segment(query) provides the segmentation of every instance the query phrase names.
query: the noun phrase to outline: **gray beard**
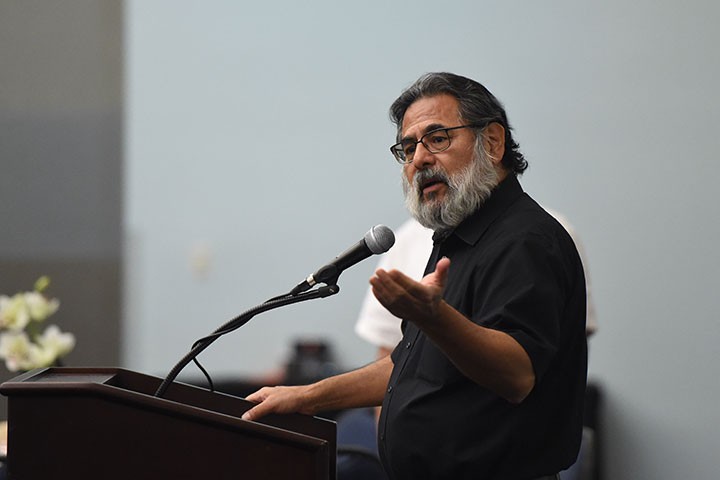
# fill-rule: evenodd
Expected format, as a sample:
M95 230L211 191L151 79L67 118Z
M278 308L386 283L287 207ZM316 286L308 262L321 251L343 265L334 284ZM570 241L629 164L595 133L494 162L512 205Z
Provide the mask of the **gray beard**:
M402 175L402 182L406 206L414 218L422 225L437 232L441 232L453 229L474 212L485 202L499 182L499 175L493 164L484 152L476 150L475 158L467 167L451 176L440 166L417 171L411 185L404 173ZM444 199L440 201L434 193L424 200L420 185L426 180L432 178L444 182L447 186Z

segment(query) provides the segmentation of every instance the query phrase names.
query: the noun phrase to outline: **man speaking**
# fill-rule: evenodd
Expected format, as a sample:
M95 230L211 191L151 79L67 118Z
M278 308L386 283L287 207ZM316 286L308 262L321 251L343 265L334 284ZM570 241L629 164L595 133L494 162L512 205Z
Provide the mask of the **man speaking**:
M360 369L304 386L264 388L246 398L259 403L243 416L250 421L270 413L309 413L383 404L378 430L379 453L389 479L449 479L524 480L552 478L575 461L580 444L587 361L585 330L585 280L576 247L563 227L523 191L517 178L527 167L500 102L482 84L448 72L423 75L394 102L389 112L397 127L397 139L391 150L401 167L407 208L420 223L434 231L434 247L422 280L416 281L396 270L377 270L369 282L378 301L403 322L403 338L392 354Z

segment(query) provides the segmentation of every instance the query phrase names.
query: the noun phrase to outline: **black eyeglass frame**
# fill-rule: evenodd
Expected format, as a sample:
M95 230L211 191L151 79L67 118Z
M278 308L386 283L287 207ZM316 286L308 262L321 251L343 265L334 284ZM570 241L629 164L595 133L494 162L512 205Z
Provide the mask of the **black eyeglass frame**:
M488 124L468 124L452 127L435 129L426 133L417 141L412 144L416 146L417 144L422 143L425 148L431 153L439 153L449 149L451 145L450 136L447 132L454 130L464 128L475 128L479 129L484 128ZM448 141L448 145L441 149L433 149L423 141L430 135L445 131ZM390 147L390 150L397 162L403 165L411 163L412 159L408 160L404 152L403 146L403 142L398 142Z

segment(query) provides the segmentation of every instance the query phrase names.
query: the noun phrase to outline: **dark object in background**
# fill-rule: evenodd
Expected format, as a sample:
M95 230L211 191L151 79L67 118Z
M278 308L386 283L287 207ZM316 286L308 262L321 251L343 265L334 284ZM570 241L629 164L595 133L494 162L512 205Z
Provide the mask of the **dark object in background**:
M297 340L294 344L293 354L286 366L286 374L285 383L288 385L302 385L315 382L324 378L340 373L330 347L328 343L322 340Z

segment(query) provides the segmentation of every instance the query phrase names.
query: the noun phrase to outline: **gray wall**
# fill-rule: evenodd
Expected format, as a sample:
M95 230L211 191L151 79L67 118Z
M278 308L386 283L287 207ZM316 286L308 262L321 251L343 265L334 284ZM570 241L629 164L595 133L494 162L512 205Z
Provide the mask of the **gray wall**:
M52 283L49 293L61 300L60 310L50 320L77 336L77 347L67 358L67 363L74 365L116 365L119 361L121 219L122 25L122 7L115 2L68 1L58 2L0 0L0 233L0 293L7 294L29 289L41 274L51 275ZM0 369L0 378L7 379L12 375L2 365ZM0 396L0 417L5 417L5 398Z

